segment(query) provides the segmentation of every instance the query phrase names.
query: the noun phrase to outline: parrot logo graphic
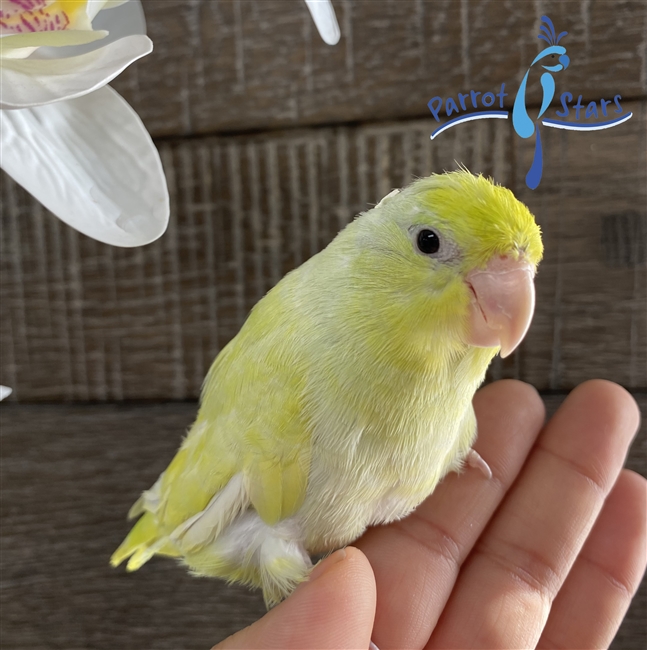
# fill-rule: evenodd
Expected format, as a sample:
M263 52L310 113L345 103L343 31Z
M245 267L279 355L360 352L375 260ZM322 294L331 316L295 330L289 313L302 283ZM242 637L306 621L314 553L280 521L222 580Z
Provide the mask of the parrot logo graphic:
M611 99L602 98L598 101L583 102L583 95L579 94L575 103L573 94L567 91L563 92L559 98L561 109L555 111L556 118L567 118L573 111L574 119L557 119L546 114L555 96L555 86L554 73L564 70L571 64L564 46L559 45L560 40L567 35L566 31L557 34L550 18L544 15L540 21L540 32L538 38L546 42L547 46L535 57L525 74L514 99L512 111L506 108L505 98L509 96L505 91L506 83L501 83L499 92L471 90L447 97L435 96L426 104L438 126L429 136L432 141L447 130L469 121L487 119L512 119L514 131L524 140L535 136L535 150L532 164L526 176L526 185L533 190L537 188L542 178L543 156L540 128L547 127L569 131L590 132L616 127L632 118L633 112L625 112L620 102L622 96L617 94ZM542 101L538 112L534 119L530 117L526 102L527 85L531 72L540 68L544 69L541 73ZM441 124L442 113L448 120ZM612 106L616 107L611 116L609 110Z
M513 105L512 118L514 129L519 136L525 139L535 136L535 152L531 167L526 177L526 183L530 189L535 189L539 184L542 176L543 158L540 131L537 123L551 103L555 93L555 82L552 74L566 69L570 62L564 47L559 45L560 39L568 34L562 31L558 36L550 18L542 15L539 38L547 42L548 46L537 55L524 75ZM541 85L543 90L542 103L535 122L528 114L526 106L526 90L528 78L533 66L538 63L546 70L541 76Z

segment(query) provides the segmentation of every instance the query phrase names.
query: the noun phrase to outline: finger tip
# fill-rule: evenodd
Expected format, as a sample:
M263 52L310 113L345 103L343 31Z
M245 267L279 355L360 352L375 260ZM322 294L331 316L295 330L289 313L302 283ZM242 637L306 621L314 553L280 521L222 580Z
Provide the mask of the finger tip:
M476 394L489 394L489 397L496 395L501 397L508 401L512 400L535 405L539 408L543 408L543 402L537 389L531 384L515 379L502 379L486 385Z
M503 379L489 384L477 392L474 401L474 406L478 416L483 419L488 413L500 418L502 414L507 413L509 418L513 420L522 419L529 424L533 431L538 431L545 421L546 415L545 405L537 389L530 384L514 379Z
M644 538L646 533L647 511L647 481L641 476L629 470L622 470L614 486L605 503L606 515L614 518L613 529L616 535L622 538L637 536Z
M376 604L376 583L372 568L365 554L356 547L351 546L344 548L344 558L333 565L313 583L305 588L301 598L310 602L308 607L309 611L318 611L319 625L324 627L330 625L347 631L343 634L345 644L352 639L361 639L359 647L367 646L370 639L370 632L373 626ZM331 639L337 640L338 632L331 633ZM342 644L333 647L347 647Z
M627 592L631 593L637 588L647 563L647 550L645 546L647 531L647 481L641 476L629 470L623 470L606 500L601 513L583 551L583 555L594 561L608 573L617 583L625 585Z
M356 562L360 564L365 563L370 570L370 565L366 556L358 547L352 546L346 546L345 548L346 556L349 561Z
M636 491L640 491L647 498L647 478L632 470L624 468L619 477L618 481L623 483L627 488Z
M569 398L586 401L588 409L592 409L596 418L600 418L611 427L630 431L632 436L638 431L641 419L641 412L635 399L624 387L611 381L603 379L593 379L582 383L571 392Z
M609 507L619 510L629 510L628 523L637 531L645 533L647 518L647 479L632 470L627 469L623 469L620 474L612 491L607 499L607 503Z
M295 593L310 592L309 597L316 591L316 598L329 599L331 593L345 593L350 594L351 589L353 595L352 600L363 610L374 611L376 599L376 583L373 570L365 554L356 547L349 546L338 551L318 565L319 571L314 578L300 586Z
M348 564L348 571L352 573L352 578L362 584L362 587L368 591L374 603L376 599L376 582L373 569L367 557L359 548L353 546L349 546L345 548L346 556L345 560Z
M321 648L328 647L343 648L368 647L374 620L376 595L374 574L366 556L356 547L347 547L330 555L318 565L319 571L309 580L303 583L286 599L253 624L223 642L218 648L243 648L256 647L279 648Z

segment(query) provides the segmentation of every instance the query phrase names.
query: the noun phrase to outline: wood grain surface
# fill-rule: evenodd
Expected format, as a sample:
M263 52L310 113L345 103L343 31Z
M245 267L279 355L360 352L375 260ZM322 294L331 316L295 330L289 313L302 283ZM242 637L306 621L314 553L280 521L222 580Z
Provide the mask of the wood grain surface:
M569 32L562 42L572 60L569 68L559 74L559 87L587 100L612 99L617 92L627 99L646 96L647 4L641 0L522 0L333 0L342 35L336 48L321 41L303 0L143 0L150 35L156 50L117 78L113 84L136 108L154 136L205 134L321 124L391 120L429 115L426 103L434 96L456 96L456 92L497 92L505 82L508 108L529 64L546 43L537 38L541 15L551 16L557 32ZM538 105L540 88L530 88L528 100Z
M521 377L541 389L567 389L588 378L603 377L635 389L647 386L647 320L645 242L647 238L647 112L644 101L626 104L635 116L619 128L589 134L545 129L544 178L539 191L533 193L524 186L532 144L513 137L511 124L502 120L470 122L430 140L432 119L352 127L334 127L246 136L182 140L163 144L161 151L171 192L172 214L168 232L156 243L140 249L116 249L93 241L63 225L9 179L2 184L2 217L0 298L2 303L0 382L14 388L13 400L195 399L213 357L237 332L254 303L287 272L324 247L353 216L377 203L387 193L419 176L454 168L457 160L512 188L529 206L543 229L546 253L537 278L537 310L529 336L515 355L492 366L492 377Z
M140 492L151 485L170 460L197 411L195 403L172 403L155 405L5 405L0 409L2 550L0 557L2 624L0 628L0 646L8 650L75 649L94 650L207 650L216 642L253 621L265 612L260 595L213 580L193 578L171 560L156 558L133 574L108 566L109 557L129 528L124 516ZM620 631L614 647L618 650L642 650L647 642L644 618L647 595L644 584ZM647 469L647 433L644 420L642 429L634 444L626 465L644 475ZM563 399L562 394L545 397L548 413L552 413ZM636 395L645 413L647 394Z

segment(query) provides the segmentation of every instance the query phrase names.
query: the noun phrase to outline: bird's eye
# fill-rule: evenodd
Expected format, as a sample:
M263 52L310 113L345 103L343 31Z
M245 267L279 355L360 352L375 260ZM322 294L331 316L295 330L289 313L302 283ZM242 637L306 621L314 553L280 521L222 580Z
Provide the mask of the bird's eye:
M417 246L420 252L427 255L431 255L437 253L440 248L440 239L437 233L428 229L424 229L419 232L417 238Z

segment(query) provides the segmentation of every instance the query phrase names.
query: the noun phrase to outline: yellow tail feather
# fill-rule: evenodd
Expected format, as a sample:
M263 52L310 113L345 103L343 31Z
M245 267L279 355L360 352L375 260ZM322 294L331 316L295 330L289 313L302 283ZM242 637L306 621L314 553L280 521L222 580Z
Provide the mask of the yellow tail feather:
M128 564L128 570L136 570L152 557L156 550L148 551L156 546L159 538L159 532L155 521L153 517L150 513L145 513L134 526L122 543L113 554L110 560L111 565L115 567L131 556L133 556Z

